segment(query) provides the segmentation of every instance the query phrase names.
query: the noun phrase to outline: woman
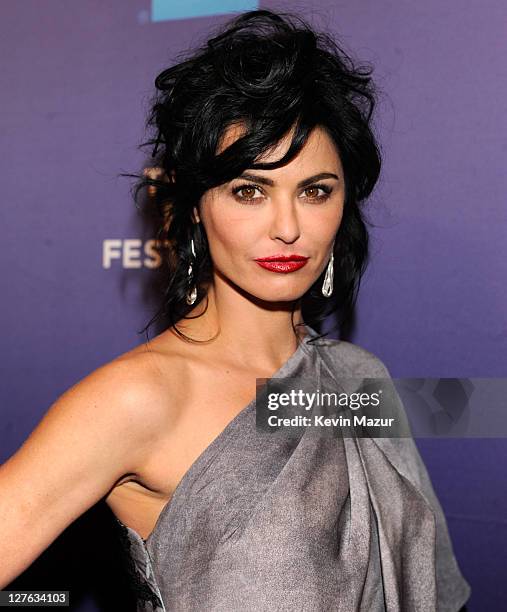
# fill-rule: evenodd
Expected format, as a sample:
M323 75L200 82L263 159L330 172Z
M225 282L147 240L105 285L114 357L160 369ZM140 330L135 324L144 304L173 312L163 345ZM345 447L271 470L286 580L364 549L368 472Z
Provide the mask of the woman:
M343 327L349 318L367 257L368 236L359 204L371 194L380 172L380 155L370 125L375 98L372 82L328 36L315 34L303 20L263 10L241 14L193 55L159 75L150 123L156 130L153 155L165 178L141 178L137 187L155 187L161 213L159 237L169 243L167 288L160 314L166 316L167 331L91 373L56 401L26 443L1 469L2 513L0 540L9 563L0 570L0 586L5 586L37 557L72 521L102 498L112 509L130 561L131 576L141 610L217 610L458 611L471 593L456 564L444 517L413 440L310 436L304 431L295 436L280 430L264 435L256 429L256 378L309 379L334 390L346 377L389 377L380 359L355 344L321 337L313 327L334 311ZM394 402L399 417L403 418L403 406Z

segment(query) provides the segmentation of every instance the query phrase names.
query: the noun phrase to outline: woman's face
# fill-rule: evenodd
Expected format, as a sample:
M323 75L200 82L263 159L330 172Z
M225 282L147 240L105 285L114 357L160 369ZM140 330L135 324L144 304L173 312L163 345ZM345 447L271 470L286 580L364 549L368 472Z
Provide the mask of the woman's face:
M328 264L334 239L342 219L345 196L344 176L340 159L333 142L324 129L316 127L296 158L283 167L271 170L246 170L240 177L206 192L202 198L196 218L202 222L206 231L215 274L259 299L267 301L290 301L298 299L310 288ZM284 264L260 265L256 259L295 255L307 258L305 264ZM285 153L290 143L289 137L279 142L275 149L258 161L276 161ZM240 136L239 128L231 127L222 140L220 150Z

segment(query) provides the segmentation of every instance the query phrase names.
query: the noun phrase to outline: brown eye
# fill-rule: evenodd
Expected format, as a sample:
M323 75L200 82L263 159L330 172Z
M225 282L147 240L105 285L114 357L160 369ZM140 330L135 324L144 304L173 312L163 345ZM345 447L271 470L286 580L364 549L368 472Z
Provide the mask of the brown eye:
M254 197L256 191L260 191L259 187L249 184L245 184L234 188L232 192L235 196L235 197L241 201L253 201L262 199L259 197Z
M311 200L315 200L320 201L326 200L329 196L332 190L332 188L326 185L322 184L318 184L311 186L307 187L304 191L306 193L310 192L310 195L306 196ZM319 191L321 191L324 193L319 195Z
M253 197L255 193L255 188L251 187L243 187L240 191L244 197L247 199L251 199L251 197Z

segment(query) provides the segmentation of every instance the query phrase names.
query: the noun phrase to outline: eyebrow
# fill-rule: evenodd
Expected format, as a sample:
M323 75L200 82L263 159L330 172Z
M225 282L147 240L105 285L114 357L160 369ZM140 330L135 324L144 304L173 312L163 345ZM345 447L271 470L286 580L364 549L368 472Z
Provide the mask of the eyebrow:
M305 187L319 180L330 178L335 178L333 179L339 180L339 178L336 174L328 172L323 172L307 178L301 181L297 184L297 188ZM236 178L254 181L270 186L274 186L275 182L268 178L258 175L246 173L243 173Z

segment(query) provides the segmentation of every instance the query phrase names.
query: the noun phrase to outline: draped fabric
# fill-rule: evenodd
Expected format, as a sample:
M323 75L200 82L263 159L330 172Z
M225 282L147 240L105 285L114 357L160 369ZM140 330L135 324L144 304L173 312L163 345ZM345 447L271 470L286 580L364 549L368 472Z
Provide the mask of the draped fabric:
M443 513L413 438L328 437L312 435L307 431L295 436L281 429L269 434L256 429L255 399L239 413L190 466L145 542L134 530L117 521L126 545L139 611L270 612L274 611L335 612L458 612L469 597L471 591L456 562ZM347 377L390 377L381 360L361 347L344 341L321 339L314 344L307 342L318 334L307 325L308 336L274 376L310 379L325 389L336 387ZM393 395L393 409L401 420L407 419L398 394Z

